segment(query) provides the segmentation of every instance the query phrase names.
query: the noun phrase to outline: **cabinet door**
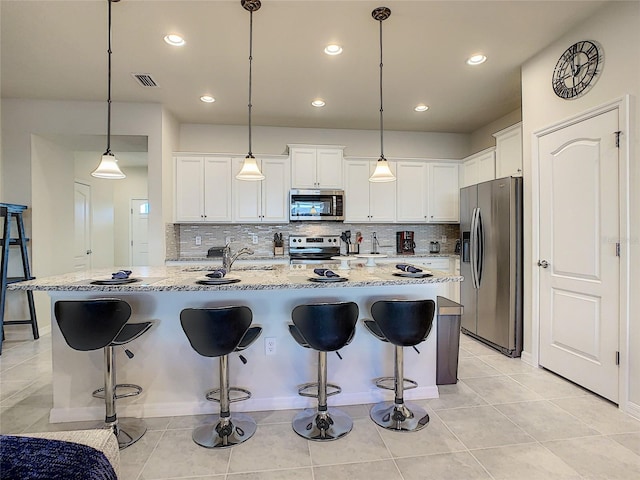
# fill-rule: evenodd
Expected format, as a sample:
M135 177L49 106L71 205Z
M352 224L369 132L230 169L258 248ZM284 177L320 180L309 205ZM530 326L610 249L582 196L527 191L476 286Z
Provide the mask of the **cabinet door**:
M495 179L495 152L493 150L482 155L477 158L478 167L477 182L475 183L479 183Z
M396 218L398 222L419 222L424 223L427 219L427 190L428 164L420 162L407 162L399 161L396 163L397 191L397 213Z
M494 134L496 141L496 178L501 178L509 176L522 176L522 133L521 124L517 124Z
M343 153L342 149L330 149L318 149L316 153L316 186L320 188L339 189L343 189Z
M370 222L369 192L370 160L350 160L345 162L345 222Z
M429 165L429 188L428 192L429 198L428 205L430 222L459 222L459 199L458 176L458 165L447 163L434 163Z
M231 158L226 158L204 157L204 220L208 222L230 222L232 218L232 195Z
M478 183L479 173L479 166L477 158L473 158L468 160L463 163L463 183L462 187L473 185Z
M289 223L289 206L290 164L288 159L261 159L261 170L265 177L264 181L256 183L262 183L262 206L261 221L266 222Z
M200 222L204 221L203 201L203 157L176 157L176 163L175 216L177 222Z
M316 148L291 148L291 154L292 188L303 189L313 189L318 188L316 177Z
M233 158L233 221L241 223L250 223L260 222L262 213L261 208L261 183L264 181L248 181L238 180L234 177L241 169L244 159L242 158Z
M374 172L377 161L371 161L369 167L369 174L366 180L369 185L369 218L371 222L382 223L380 222L390 223L394 222L396 218L396 192L397 182L369 182L368 177ZM389 166L392 172L397 176L395 162L389 161Z

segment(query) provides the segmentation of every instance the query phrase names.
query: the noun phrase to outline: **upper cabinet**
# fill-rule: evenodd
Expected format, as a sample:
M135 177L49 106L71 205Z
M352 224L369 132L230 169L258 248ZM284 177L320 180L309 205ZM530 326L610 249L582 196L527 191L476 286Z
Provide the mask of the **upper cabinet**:
M496 178L500 178L510 176L522 176L522 123L517 123L492 135L496 138Z
M256 159L265 179L261 181L245 181L236 179L235 175L240 171L244 158L233 158L233 222L242 223L289 223L289 215L290 164L288 158L276 157L272 158L264 156Z
M345 176L345 222L357 223L368 222L395 222L396 198L396 182L389 182L377 183L369 182L369 178L375 169L377 160L365 159L349 159L344 162ZM389 162L391 170L395 172L394 162Z
M465 187L471 185L495 179L495 147L491 147L468 157L464 159L462 167L461 182L461 187Z
M332 189L341 189L344 187L343 174L343 146L331 146L289 145L289 150L291 162L291 184L292 188L303 189L317 189L321 188Z
M177 156L175 160L176 193L175 198L175 222L228 222L232 221L231 196L231 159L227 157L189 156Z
M459 164L452 162L435 162L413 161L396 161L397 193L397 210L396 221L406 223L410 222L421 223L425 222L434 223L443 223L458 222L459 216Z

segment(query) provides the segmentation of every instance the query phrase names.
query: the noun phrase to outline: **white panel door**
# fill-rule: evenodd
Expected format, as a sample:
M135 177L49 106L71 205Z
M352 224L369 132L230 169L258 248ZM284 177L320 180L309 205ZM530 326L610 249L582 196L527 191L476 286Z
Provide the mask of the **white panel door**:
M82 271L91 269L91 187L85 184L74 182L74 271Z
M148 257L149 246L148 237L148 227L149 205L148 199L131 199L131 225L130 262L131 266L145 266L149 264Z
M619 309L619 259L616 255L616 244L619 240L618 151L615 145L615 133L618 129L618 110L613 110L556 131L539 138L540 199L540 364L545 367L613 401L618 402L618 368L616 364L616 353L618 349Z

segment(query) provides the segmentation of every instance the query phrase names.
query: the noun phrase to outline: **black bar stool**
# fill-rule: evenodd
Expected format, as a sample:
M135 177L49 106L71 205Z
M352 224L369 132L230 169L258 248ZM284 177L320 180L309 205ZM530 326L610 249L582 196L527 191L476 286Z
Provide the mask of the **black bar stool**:
M131 315L131 307L127 302L117 299L95 299L97 300L57 301L54 308L55 317L63 336L70 347L79 351L90 351L104 349L104 386L92 392L94 397L104 399L106 409L105 426L113 429L121 449L125 448L139 440L146 431L146 424L140 418L117 418L115 403L117 399L139 395L142 391L142 387L132 384L117 384L114 356L114 347L125 345L142 335L152 326L153 322L127 323ZM125 348L128 357L133 359L133 353Z
M220 357L219 370L220 387L206 393L207 400L220 402L220 412L218 422L197 427L193 432L192 437L195 443L207 448L220 448L229 447L243 442L252 437L257 428L256 422L250 416L240 413L230 414L230 403L250 398L251 394L247 389L229 386L229 376L228 355L245 349L255 342L262 332L262 326L252 326L252 312L247 306L232 306L226 307L195 309L189 308L181 311L180 318L182 327L191 345L198 354L208 357ZM240 392L242 395L231 398L231 392ZM246 364L246 359L240 354L241 361Z
M292 423L293 429L297 434L307 439L321 441L335 440L342 437L351 431L353 423L350 417L340 410L327 407L327 397L341 392L340 387L327 383L327 352L337 351L350 343L355 333L355 327L358 316L358 306L352 302L303 305L296 306L292 313L293 324L289 324L289 331L299 345L318 351L318 381L300 386L298 391L300 395L318 398L317 409L306 409L295 416ZM317 393L311 393L310 389L317 389Z
M382 377L375 380L377 387L395 391L395 398L393 402L384 402L374 405L370 412L370 416L374 422L386 429L405 432L416 431L425 427L429 421L429 416L425 410L416 405L404 403L403 390L417 388L417 382L404 378L403 347L412 347L417 350L416 346L427 338L432 328L435 308L435 302L431 300L418 300L414 301L396 300L385 300L375 302L370 309L374 320L365 320L364 324L371 333L382 341L389 342L395 345L395 377ZM388 386L391 380L394 386Z

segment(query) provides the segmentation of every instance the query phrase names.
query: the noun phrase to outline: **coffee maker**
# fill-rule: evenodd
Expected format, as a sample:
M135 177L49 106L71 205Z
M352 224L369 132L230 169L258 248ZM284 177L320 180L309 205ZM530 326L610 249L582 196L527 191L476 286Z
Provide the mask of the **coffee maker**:
M414 254L415 252L414 231L397 231L396 234L396 252L399 254Z

